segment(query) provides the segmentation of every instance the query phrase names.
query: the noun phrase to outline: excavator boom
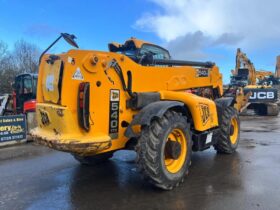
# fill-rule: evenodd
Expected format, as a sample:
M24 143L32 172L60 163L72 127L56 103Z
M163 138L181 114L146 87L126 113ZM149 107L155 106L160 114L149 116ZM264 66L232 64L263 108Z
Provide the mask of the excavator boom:
M280 78L280 55L278 56L277 57L276 65L275 76L276 78Z

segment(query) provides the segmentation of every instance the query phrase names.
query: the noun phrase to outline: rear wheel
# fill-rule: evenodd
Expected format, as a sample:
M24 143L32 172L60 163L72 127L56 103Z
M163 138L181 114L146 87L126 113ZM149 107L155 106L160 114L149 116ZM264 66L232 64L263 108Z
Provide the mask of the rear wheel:
M74 158L82 164L85 165L94 165L102 163L106 161L112 157L113 155L113 153L111 152L107 152L109 153L104 153L91 156L83 156L75 154L72 154Z
M189 125L186 118L179 113L172 111L167 111L162 118L153 120L150 125L143 127L137 146L137 164L140 171L151 183L158 187L166 190L170 190L174 187L178 186L183 181L184 177L188 171L191 159L192 145Z
M227 107L223 112L220 126L220 130L214 134L213 138L217 142L214 146L214 147L219 153L223 153L230 154L232 153L237 149L239 141L240 131L240 123L238 114L237 110L233 107Z
M262 116L278 116L279 112L279 107L277 103L261 103L259 104L253 104L253 106L251 106L255 111L256 114Z
M279 112L279 108L278 104L274 103L275 104L267 104L267 115L270 116L278 116Z

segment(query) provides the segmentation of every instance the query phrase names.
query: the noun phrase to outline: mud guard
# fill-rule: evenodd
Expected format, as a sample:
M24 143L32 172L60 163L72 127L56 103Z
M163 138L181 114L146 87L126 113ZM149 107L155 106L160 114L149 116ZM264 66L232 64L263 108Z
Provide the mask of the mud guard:
M215 100L215 103L217 108L218 114L218 119L220 125L222 119L221 118L223 114L224 109L225 109L230 106L234 106L235 100L233 97L221 97L223 98L219 98Z
M216 105L219 106L225 107L232 106L234 105L235 101L234 97L221 97L223 98L219 98L215 100Z
M139 134L134 132L132 128L133 126L138 125L150 125L152 118L157 117L162 117L167 110L171 108L178 107L184 108L184 103L176 101L156 101L158 102L154 102L144 107L134 118L130 124L127 128L125 132L125 136L129 138L133 137L137 137L140 135Z

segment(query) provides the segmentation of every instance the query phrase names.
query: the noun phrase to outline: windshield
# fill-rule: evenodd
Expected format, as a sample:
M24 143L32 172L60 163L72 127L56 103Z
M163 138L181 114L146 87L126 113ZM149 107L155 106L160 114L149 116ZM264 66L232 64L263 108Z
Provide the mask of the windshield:
M136 54L136 50L126 49L123 50L118 52L119 53L124 54L128 56L135 56Z
M37 81L38 79L36 75L34 78L33 76L33 93L36 97L37 87Z
M25 76L23 80L23 93L26 94L32 93L32 77L30 76Z

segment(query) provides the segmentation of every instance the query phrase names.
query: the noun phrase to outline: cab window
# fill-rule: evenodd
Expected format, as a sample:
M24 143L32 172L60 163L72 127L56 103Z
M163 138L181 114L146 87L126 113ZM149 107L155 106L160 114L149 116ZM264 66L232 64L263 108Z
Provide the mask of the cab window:
M23 79L23 94L27 94L32 93L32 77L28 75L27 77L26 75Z
M169 60L170 58L169 52L166 50L160 47L154 45L144 44L141 48L139 54L140 57L147 54L151 54L153 55L153 59L160 59Z
M37 87L37 80L38 80L37 76L35 77L33 77L33 85L32 83L33 89L33 93L36 97Z

